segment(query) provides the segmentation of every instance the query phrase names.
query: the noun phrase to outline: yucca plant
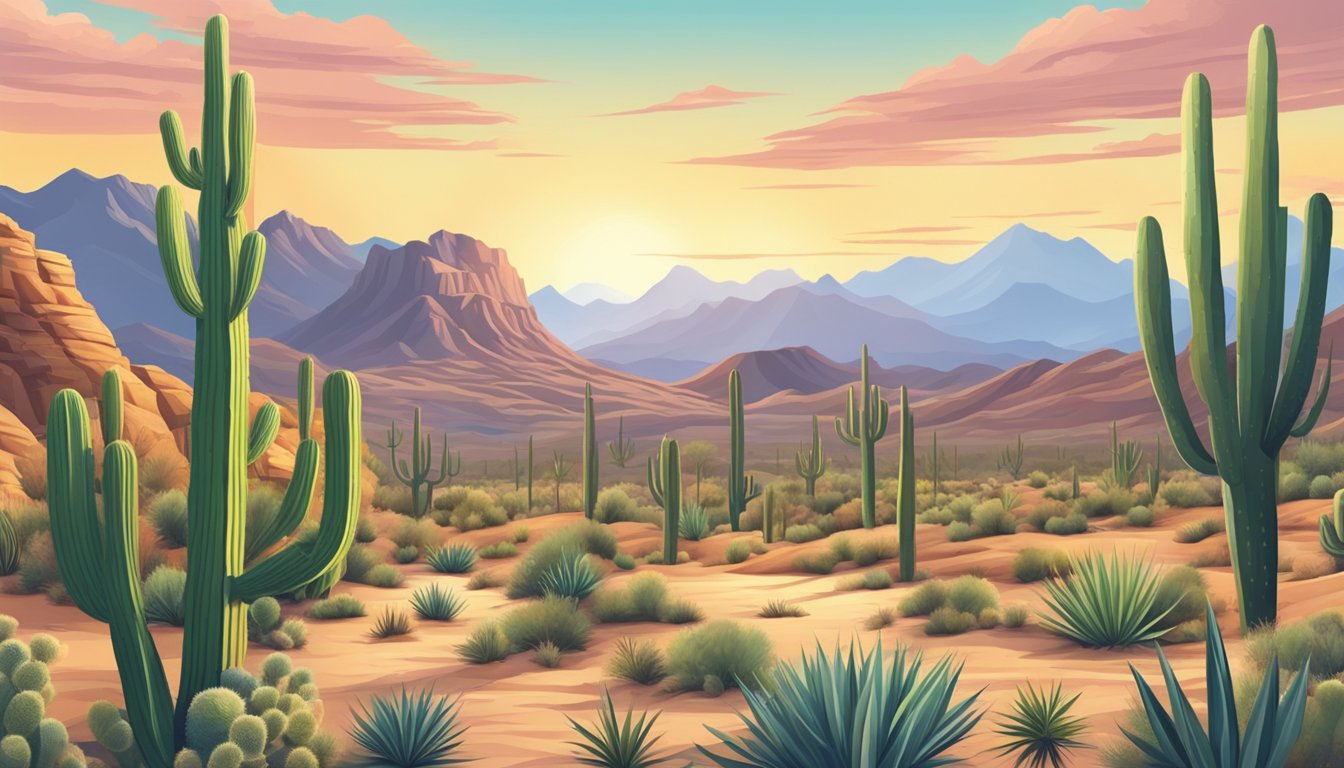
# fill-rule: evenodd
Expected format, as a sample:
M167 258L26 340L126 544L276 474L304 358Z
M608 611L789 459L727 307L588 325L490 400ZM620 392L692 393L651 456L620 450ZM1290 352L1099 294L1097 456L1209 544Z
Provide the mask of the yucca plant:
M458 723L460 697L450 701L445 696L435 696L432 688L424 689L412 696L403 685L400 695L374 696L369 706L359 701L359 710L351 709L354 723L350 733L351 738L366 754L357 764L373 767L420 768L435 768L465 764L470 760L455 755L461 746L467 726Z
M1163 706L1138 670L1130 665L1144 710L1155 737L1152 742L1122 729L1128 739L1143 752L1150 764L1180 768L1282 768L1301 732L1306 703L1309 658L1305 661L1285 695L1279 699L1280 677L1277 656L1267 667L1243 735L1240 731L1231 675L1221 634L1211 605L1206 605L1206 676L1208 705L1207 730L1194 711L1161 648L1157 648L1160 665L1171 706L1171 713Z
M596 589L602 577L592 565L585 552L579 549L572 549L562 554L559 560L542 575L541 582L544 594L580 600L589 596Z
M575 758L579 764L601 768L644 768L668 762L670 758L652 756L653 747L663 736L652 734L652 730L661 712L643 713L635 721L633 706L627 712L623 722L618 719L610 694L604 689L602 705L599 709L599 719L591 729L566 716L572 729L585 741L568 743L580 750Z
M1061 768L1068 764L1066 755L1069 750L1090 747L1076 738L1087 728L1084 720L1068 713L1082 693L1065 699L1061 684L1057 683L1048 691L1034 687L1029 681L1025 688L1019 687L1011 712L1005 715L996 732L1008 739L999 747L999 753L1004 756L1016 753L1015 767L1028 766L1032 768Z
M710 525L708 511L705 507L697 503L691 502L683 505L678 524L680 537L689 541L698 541L706 537L710 531Z
M643 685L651 685L664 679L667 675L665 656L651 640L638 641L624 636L617 641L614 654L607 667L607 671L614 676Z
M465 609L465 600L451 589L443 589L437 584L433 584L428 587L419 589L413 592L410 598L410 605L422 619L447 622L456 618Z
M774 673L774 693L742 689L753 717L739 714L751 734L737 739L706 726L735 756L720 756L697 744L699 751L722 768L820 766L852 768L899 768L946 765L956 761L941 755L962 740L984 715L975 708L980 691L953 705L952 699L962 668L946 655L922 675L922 653L916 652L908 660L905 647L899 647L888 667L880 639L872 651L866 651L855 641L846 656L837 647L832 657L818 644L815 654L805 654L798 666L778 665Z
M1124 647L1154 640L1165 632L1160 623L1175 606L1175 600L1169 605L1157 605L1161 579L1150 560L1133 558L1115 552L1109 559L1097 552L1089 552L1073 560L1072 573L1046 581L1043 598L1049 612L1042 614L1042 625L1087 647L1108 648Z
M477 558L477 550L470 545L460 543L430 551L426 556L426 563L436 572L452 574L468 573L475 565Z
M369 634L375 639L385 639L390 637L407 635L413 630L409 616L404 611L389 606L375 621L374 625Z

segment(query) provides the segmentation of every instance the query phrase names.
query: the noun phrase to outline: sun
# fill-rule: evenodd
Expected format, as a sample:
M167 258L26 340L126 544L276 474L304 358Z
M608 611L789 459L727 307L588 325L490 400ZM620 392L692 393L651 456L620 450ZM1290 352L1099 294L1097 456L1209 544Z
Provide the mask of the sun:
M667 259L646 254L679 252L683 241L673 230L651 217L634 213L622 212L596 216L576 223L573 229L559 238L546 266L553 284L567 288L578 283L599 280L605 284L636 295L661 276L671 264L663 264Z

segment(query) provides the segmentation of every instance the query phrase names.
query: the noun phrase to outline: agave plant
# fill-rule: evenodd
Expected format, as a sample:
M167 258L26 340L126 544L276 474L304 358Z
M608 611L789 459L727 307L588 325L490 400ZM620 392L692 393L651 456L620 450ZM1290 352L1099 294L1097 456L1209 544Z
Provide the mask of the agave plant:
M420 588L413 592L410 598L410 605L422 619L438 621L452 621L465 609L465 600L451 589L443 589L437 584L433 584L428 587Z
M1000 755L1017 754L1014 765L1035 768L1060 768L1067 764L1066 754L1070 749L1089 748L1076 738L1087 728L1083 718L1069 715L1070 710L1081 694L1065 699L1060 684L1056 683L1048 693L1042 689L1038 689L1029 682L1025 688L1018 688L1012 712L1005 715L996 732L1008 738L999 748Z
M1160 579L1151 562L1114 553L1109 559L1096 552L1088 552L1074 560L1072 573L1046 581L1044 600L1050 613L1042 614L1044 626L1085 646L1101 648L1124 647L1153 640L1164 633L1159 623L1177 604L1157 605Z
M680 538L690 541L699 541L709 534L710 528L708 510L703 506L697 503L692 502L684 504L680 514L678 526Z
M470 759L454 755L461 745L467 726L459 724L460 698L450 701L445 697L436 697L431 687L412 696L403 685L399 696L373 696L370 706L359 701L359 711L352 709L353 725L350 733L352 740L367 754L357 764L380 768L435 768L465 764Z
M591 730L566 715L572 728L583 738L584 742L568 742L581 751L575 758L579 764L604 768L645 768L670 761L665 757L656 757L651 754L653 747L662 737L651 734L653 727L661 713L656 711L651 718L648 713L642 713L638 720L634 720L633 706L627 712L623 722L619 721L609 691L603 690L603 704L599 708L599 718Z
M1309 658L1304 663L1281 700L1279 667L1277 656L1268 664L1244 732L1240 732L1232 681L1223 640L1211 605L1206 605L1206 680L1208 688L1208 731L1193 710L1162 650L1158 648L1159 661L1171 706L1169 714L1140 673L1130 665L1148 721L1155 735L1153 743L1126 730L1125 736L1144 753L1150 764L1178 768L1282 768L1301 732L1306 703Z
M946 655L922 675L922 653L916 652L908 659L904 647L898 648L888 667L880 641L867 653L856 640L846 656L837 647L832 657L819 644L814 654L805 654L798 666L779 665L774 672L774 693L742 689L753 717L739 714L750 734L737 739L706 726L735 756L720 756L697 744L699 751L722 768L822 766L829 768L900 768L947 765L956 760L940 755L963 739L984 715L975 708L980 691L953 705L952 699L962 668Z
M469 544L454 544L447 547L432 550L426 556L426 562L435 572L454 574L468 573L477 562L477 550Z
M563 553L557 562L542 575L541 582L544 594L580 600L589 596L597 587L601 579L600 574L594 569L585 552L579 549L572 549Z

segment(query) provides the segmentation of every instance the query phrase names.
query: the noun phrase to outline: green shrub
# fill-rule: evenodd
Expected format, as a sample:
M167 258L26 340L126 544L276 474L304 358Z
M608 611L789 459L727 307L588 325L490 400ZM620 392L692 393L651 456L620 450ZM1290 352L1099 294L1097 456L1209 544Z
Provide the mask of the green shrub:
M890 538L881 538L863 542L854 549L852 560L858 567L866 567L883 560L893 559L897 557L897 541Z
M1305 476L1333 475L1344 469L1344 442L1324 442L1308 440L1299 443L1293 455L1293 462Z
M616 554L612 560L613 564L618 568L622 570L632 570L637 566L634 557L627 553L621 552Z
M1005 506L1001 500L991 500L976 507L972 514L972 525L977 537L983 537L1016 534L1017 526L1017 519Z
M476 590L499 587L503 584L501 577L493 570L474 572L464 587L468 590Z
M616 487L610 487L602 490L598 495L594 511L594 519L602 523L629 522L637 520L638 509L636 504L623 489Z
M725 561L729 564L738 564L747 560L751 553L750 543L742 539L738 539L730 543L725 551Z
M795 560L795 568L805 572L824 575L831 573L838 563L836 556L833 552L827 551L801 555Z
M481 548L478 552L479 557L486 559L502 559L516 556L518 552L516 545L510 541L499 541Z
M539 666L550 669L557 668L560 666L562 659L562 652L555 644L548 642L543 642L534 649L532 656L532 661Z
M1071 486L1062 484L1055 484L1045 488L1042 494L1045 499L1055 501L1065 502L1071 500L1072 496L1072 490Z
M785 533L785 540L791 543L798 544L804 543L824 538L824 533L814 524L803 524L801 525L791 525L786 528Z
M376 530L371 520L362 516L358 518L354 539L356 543L366 544L375 541L377 537Z
M1044 472L1039 470L1035 470L1030 473L1027 479L1027 485L1033 488L1045 488L1050 481L1049 475Z
M1335 492L1335 485L1333 481L1330 477L1323 475L1319 475L1311 479L1308 494L1311 499L1328 499L1332 498Z
M353 595L345 594L340 594L315 602L308 610L308 617L317 620L333 620L366 616L365 605Z
M465 609L465 600L451 589L443 589L437 584L433 584L428 587L423 587L414 591L410 598L410 605L422 619L445 622L452 621Z
M527 542L530 536L530 531L528 527L524 525L513 529L511 536L514 543L519 544Z
M1175 541L1182 543L1197 543L1204 540L1225 530L1225 520L1221 517L1210 517L1183 525L1175 532Z
M723 618L697 628L685 630L672 640L667 651L667 668L675 688L682 690L695 690L703 688L705 678L712 675L720 679L726 687L754 688L765 682L765 675L775 663L769 638L761 631Z
M440 573L459 574L469 572L475 564L478 556L476 549L469 544L457 543L442 548L431 550L426 557L426 562L435 571Z
M1095 491L1079 498L1073 504L1074 511L1086 517L1091 518L1122 515L1136 504L1136 497L1128 489L1114 488L1107 491Z
M393 566L388 564L379 564L370 569L365 575L362 583L379 588L395 588L401 586L404 580L401 572Z
M893 609L886 606L880 607L864 621L864 628L871 631L876 631L891 626L895 621L897 617L897 612Z
M510 654L510 641L498 623L487 622L477 626L463 643L455 647L462 659L473 664L485 664L504 660Z
M894 583L891 573L884 569L874 569L842 580L839 585L840 590L878 590L890 588Z
M897 609L902 616L927 616L945 604L948 596L948 585L942 580L930 580L921 584L902 598L897 605Z
M646 640L637 641L629 637L622 637L616 643L614 653L606 668L608 673L615 677L628 680L643 685L651 685L667 677L666 660L663 654L652 641Z
M526 516L528 511L526 494L522 491L510 491L500 495L499 500L499 505L511 519L515 519Z
M174 626L183 626L185 621L184 595L186 583L186 572L169 566L160 566L153 571L145 581L143 587L143 599L145 616L148 621L168 624Z
M1279 486L1279 498L1283 501L1292 501L1307 498L1310 493L1309 482L1306 475L1299 473L1290 473L1281 478Z
M397 548L412 547L421 551L427 551L438 546L439 542L439 531L433 522L429 520L404 520L390 538Z
M1035 529L1043 531L1049 520L1054 518L1067 517L1071 512L1070 506L1060 501L1046 499L1037 504L1025 517L1025 521Z
M776 599L768 602L757 612L757 616L764 619L787 618L803 617L809 615L807 611L795 604Z
M595 569L587 554L574 548L551 565L542 575L541 582L544 596L556 596L578 601L587 597L596 589L602 578L602 573Z
M975 530L970 524L959 521L954 521L947 526L947 537L950 542L963 542L975 538Z
M1039 581L1044 579L1066 575L1072 571L1071 559L1065 551L1053 548L1040 548L1030 547L1022 550L1015 556L1012 566L1013 573L1019 582L1028 583Z
M1169 480L1162 484L1159 494L1168 506L1175 508L1189 508L1215 505L1215 500L1198 481Z
M401 608L388 607L375 620L374 625L369 634L372 638L380 640L391 637L408 635L414 630L409 617Z
M1019 604L1009 605L1004 607L1001 614L1001 625L1006 628L1013 629L1019 628L1026 625L1029 618L1030 610L1024 605Z
M926 635L934 636L957 635L977 628L978 624L976 615L959 611L947 605L934 611L929 617L923 628Z
M452 507L447 519L451 525L461 531L469 531L487 527L495 527L508 523L508 513L496 503L495 499L487 492L473 489L468 491L466 495Z
M1074 560L1074 571L1065 578L1046 580L1044 626L1085 646L1103 648L1125 647L1154 640L1164 632L1159 623L1175 606L1158 603L1161 580L1149 561L1136 559L1117 553L1108 558L1092 551Z
M368 547L360 545L352 545L347 553L345 561L345 569L342 579L351 582L362 583L371 570L381 563L381 558L376 551Z
M545 591L544 577L558 564L567 559L572 560L573 552L584 552L609 560L618 553L614 535L606 526L586 520L550 534L534 545L521 559L515 567L506 592L509 598L516 599L541 596Z
M413 563L420 558L420 550L412 546L396 548L393 552L393 558L396 563L405 565Z
M1052 518L1045 523L1045 532L1054 535L1073 535L1086 533L1089 528L1088 518L1080 514L1071 514L1065 517Z
M450 700L446 697L436 697L432 689L423 689L413 696L403 684L400 696L373 696L369 705L359 702L359 711L352 710L351 740L368 756L362 764L402 768L413 768L421 766L449 766L465 762L458 755L467 726L459 724L460 698ZM284 768L297 768L286 762Z
M466 486L459 485L447 488L437 494L433 501L434 510L450 512L466 500L472 489Z
M659 615L659 619L662 623L679 625L700 622L703 618L703 613L697 605L685 600L671 600L664 605Z
M668 601L666 581L659 573L645 573L634 576L615 586L609 586L595 593L592 607L595 619L602 623L657 622Z
M1202 621L1209 601L1207 583L1203 574L1192 566L1179 566L1163 572L1149 618L1157 619L1156 628L1169 631L1184 623ZM1202 637L1203 631L1201 627L1198 634ZM1163 640L1171 640L1164 636Z
M562 651L584 650L591 634L591 623L572 600L563 597L547 596L516 608L503 618L501 626L513 650L532 650L545 642L551 642Z
M1275 628L1260 629L1252 633L1247 642L1248 653L1259 668L1265 668L1277 657L1279 669L1288 674L1300 668L1310 659L1310 675L1315 680L1332 678L1344 673L1344 614L1332 610L1314 614L1305 619Z
M412 502L410 489L400 485L380 485L375 488L371 503L374 508L387 510L406 515L412 515Z
M965 575L952 580L948 585L946 604L958 611L977 616L984 610L998 607L998 593L994 586L984 578L971 575Z
M1155 522L1155 515L1151 508L1144 506L1137 506L1130 509L1125 516L1125 520L1128 525L1138 527L1149 527Z
M150 521L165 548L173 549L182 548L187 545L187 502L185 493L180 490L173 489L165 492L154 498L150 505Z

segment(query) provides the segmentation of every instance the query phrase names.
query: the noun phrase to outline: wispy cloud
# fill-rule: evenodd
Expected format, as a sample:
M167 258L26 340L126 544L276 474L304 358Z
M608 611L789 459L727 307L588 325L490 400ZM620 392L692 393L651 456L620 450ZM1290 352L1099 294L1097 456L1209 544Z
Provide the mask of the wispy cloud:
M1102 212L1097 210L1064 210L1060 211L1045 211L1018 213L1003 213L956 215L952 218L961 219L1008 219L1017 221L1030 219L1083 216L1094 215Z
M871 188L875 185L867 184L841 183L795 183L791 184L764 185L743 187L744 190L811 190L844 189Z
M338 22L304 13L283 14L268 0L229 2L232 66L250 71L257 83L258 139L270 145L333 148L388 148L489 149L493 141L468 141L441 135L447 127L507 124L512 116L442 92L444 86L491 85L536 82L528 76L482 72L468 63L441 59L410 40L383 19L367 14ZM124 42L78 13L52 14L41 0L4 0L0 10L0 129L18 132L155 133L158 113L169 107L181 111L190 131L198 120L203 58L200 45L142 34ZM198 36L208 17L223 10L220 0L100 0L106 4L147 13L156 28Z
M1213 83L1216 115L1239 114L1243 108L1247 42L1254 27L1262 22L1273 26L1280 46L1280 110L1293 111L1344 104L1344 67L1339 66L1339 40L1344 37L1344 16L1335 0L1296 0L1289 2L1206 0L1150 0L1140 8L1101 10L1083 5L1030 31L1009 54L989 65L968 56L917 73L895 90L851 98L826 111L834 117L822 122L766 136L764 150L731 156L699 158L691 162L802 169L949 163L975 164L1000 158L1002 140L1104 131L1101 122L1174 117L1178 112L1181 86L1189 71L1203 71Z
M628 116L677 111L695 110L740 105L752 99L778 95L780 94L768 92L737 91L712 84L698 90L683 92L665 101L639 108L597 115L603 117Z
M874 239L848 239L841 241L847 244L860 245L910 245L933 246L950 246L979 245L983 244L984 240L968 239L938 238L876 238Z
M725 261L768 259L807 259L833 257L886 257L900 255L893 253L862 251L819 251L815 252L760 252L696 253L641 253L636 255L643 257L668 258L688 260Z
M1091 160L1110 159L1134 157L1150 157L1174 154L1180 150L1180 134L1153 133L1143 139L1100 143L1087 152L1058 153L983 161L987 165L1038 165L1067 163Z
M853 232L852 235L881 235L941 233L967 230L971 227L955 225L950 226L910 226L888 229Z
M517 151L519 152L502 152L497 154L498 157L505 158L527 158L531 159L538 158L554 158L563 157L564 155L553 153Z

